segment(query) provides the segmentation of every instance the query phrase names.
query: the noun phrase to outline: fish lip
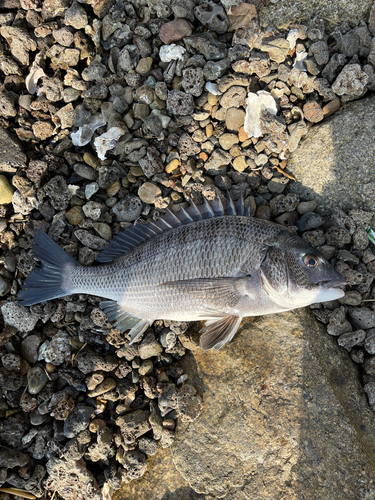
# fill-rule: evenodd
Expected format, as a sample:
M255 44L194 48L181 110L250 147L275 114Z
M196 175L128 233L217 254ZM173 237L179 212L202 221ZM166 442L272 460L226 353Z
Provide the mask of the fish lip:
M343 286L347 285L347 283L345 279L341 278L335 278L337 279L333 279L325 281L319 282L319 285L326 289L331 288L340 287L338 286Z

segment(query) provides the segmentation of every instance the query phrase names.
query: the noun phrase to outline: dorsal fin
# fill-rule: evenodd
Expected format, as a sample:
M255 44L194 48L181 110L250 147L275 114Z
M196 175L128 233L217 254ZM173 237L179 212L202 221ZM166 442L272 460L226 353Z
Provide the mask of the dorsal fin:
M101 252L97 258L98 262L108 263L125 254L143 242L156 237L163 233L180 226L212 217L217 217L227 215L249 215L248 211L244 209L244 202L242 194L238 200L234 203L228 191L227 194L227 201L223 203L220 197L216 195L215 199L209 202L203 196L204 204L197 206L191 199L189 208L184 209L182 206L178 211L174 213L168 210L163 218L143 224L134 225L126 229L113 238L108 247Z

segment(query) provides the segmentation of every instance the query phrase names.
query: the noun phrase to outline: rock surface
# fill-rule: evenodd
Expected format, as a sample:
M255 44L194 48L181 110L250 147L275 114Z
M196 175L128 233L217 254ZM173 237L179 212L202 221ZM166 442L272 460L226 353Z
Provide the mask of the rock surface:
M373 164L373 160L375 153L375 144L373 140L373 125L375 114L375 97L369 97L342 107L337 113L315 128L309 131L306 139L292 155L288 163L288 171L299 181L291 186L291 191L307 199L315 199L318 204L318 210L324 214L331 212L334 207L339 207L345 210L356 208L375 210L375 170Z
M317 16L325 21L329 24L335 25L345 21L350 23L357 24L363 20L367 21L370 8L373 3L372 0L357 0L355 3L348 0L334 0L331 2L322 2L319 0L298 0L291 2L287 0L276 0L261 7L259 13L259 19L262 26L274 26L278 28L285 28L289 26L294 22L300 22L305 19L309 19ZM239 3L232 0L224 0L223 3L226 7Z
M261 499L290 498L348 499L365 497L365 493L373 488L375 457L374 415L369 408L354 366L348 363L347 356L314 320L307 308L278 315L251 319L245 322L233 342L219 352L195 351L194 358L190 356L191 369L186 371L192 373L197 369L197 379L192 382L202 390L204 408L200 417L186 428L179 427L173 449L173 461L182 475L198 493L233 499L257 498Z

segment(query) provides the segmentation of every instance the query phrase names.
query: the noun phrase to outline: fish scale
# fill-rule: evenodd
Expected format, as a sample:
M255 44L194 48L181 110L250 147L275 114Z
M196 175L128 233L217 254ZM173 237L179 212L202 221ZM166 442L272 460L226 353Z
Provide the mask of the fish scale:
M184 321L205 320L201 344L203 349L219 348L233 337L243 317L285 311L313 303L341 297L344 291L331 287L344 282L323 257L288 228L266 221L246 216L242 200L234 204L230 197L225 207L220 198L198 207L193 205L174 214L170 212L157 221L130 227L115 237L107 248L99 255L98 260L109 264L93 267L80 266L44 233L36 230L33 247L34 254L41 260L42 267L31 272L19 294L19 302L28 305L74 293L86 293L110 299L99 303L109 318L122 331L128 330L133 343L156 319ZM315 264L312 269L308 269L311 262Z

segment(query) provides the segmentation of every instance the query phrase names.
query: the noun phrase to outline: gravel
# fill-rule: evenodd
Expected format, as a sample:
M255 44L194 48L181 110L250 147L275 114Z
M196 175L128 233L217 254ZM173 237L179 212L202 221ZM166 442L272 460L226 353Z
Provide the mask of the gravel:
M288 159L312 124L323 122L342 105L375 90L373 20L353 29L348 25L336 26L334 33L298 26L298 31L262 29L254 17L245 30L239 18L228 16L222 5L211 0L199 4L190 0L157 3L144 7L137 1L122 8L57 0L21 1L21 8L7 2L0 17L0 69L4 81L0 93L0 296L4 325L0 345L0 383L3 395L0 413L2 428L0 458L5 464L0 480L41 497L44 491L57 492L63 499L101 498L101 491L140 478L147 468L147 456L173 443L176 424L195 420L202 410L202 401L178 362L187 349L197 349L195 334L186 331L190 325L157 320L138 343L130 346L128 337L115 330L99 307L100 298L77 295L26 308L14 301L23 280L35 265L31 247L35 228L41 228L83 265L91 265L115 234L135 222L153 220L191 199L197 203L214 197L216 189L230 192L235 201L242 193L254 216L296 227L305 240L318 247L348 282L347 293L340 301L312 306L312 311L359 366L370 405L375 409L375 375L374 250L364 229L375 222L374 212L356 209L346 213L337 210L330 219L318 213L316 201L289 193ZM258 121L245 129L248 95L258 98L261 91L274 100L272 111L259 111ZM247 130L260 130L259 137L249 137Z

